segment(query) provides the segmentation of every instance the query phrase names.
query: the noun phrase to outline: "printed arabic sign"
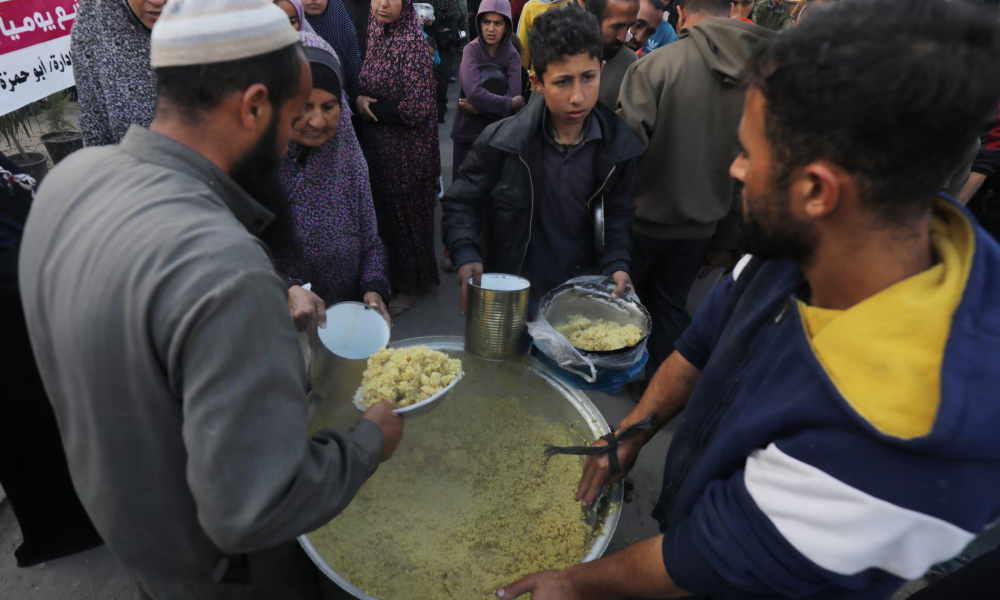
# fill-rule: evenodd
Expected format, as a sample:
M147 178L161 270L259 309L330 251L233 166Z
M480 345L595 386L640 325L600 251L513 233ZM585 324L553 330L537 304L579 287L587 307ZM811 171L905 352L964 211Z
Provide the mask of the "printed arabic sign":
M75 19L78 3L74 0L0 0L0 114L5 114L58 91L74 85L72 56L70 50L70 32Z

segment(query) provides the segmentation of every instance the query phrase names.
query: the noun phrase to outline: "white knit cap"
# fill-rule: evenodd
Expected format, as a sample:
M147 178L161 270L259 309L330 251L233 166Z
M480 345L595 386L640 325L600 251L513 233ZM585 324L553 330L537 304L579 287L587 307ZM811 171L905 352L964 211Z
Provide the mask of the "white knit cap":
M231 61L263 55L300 42L300 34L290 25L287 15L270 0L170 0L164 7L161 15L152 29L151 42L151 64L153 68L195 65Z

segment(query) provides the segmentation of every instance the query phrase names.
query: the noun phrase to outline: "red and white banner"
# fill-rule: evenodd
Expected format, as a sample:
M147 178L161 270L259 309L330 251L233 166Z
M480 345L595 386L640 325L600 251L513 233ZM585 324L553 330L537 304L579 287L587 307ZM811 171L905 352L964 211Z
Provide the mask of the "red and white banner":
M70 50L70 34L79 2L74 0L0 0L0 114L5 114L56 92L74 85L72 56Z

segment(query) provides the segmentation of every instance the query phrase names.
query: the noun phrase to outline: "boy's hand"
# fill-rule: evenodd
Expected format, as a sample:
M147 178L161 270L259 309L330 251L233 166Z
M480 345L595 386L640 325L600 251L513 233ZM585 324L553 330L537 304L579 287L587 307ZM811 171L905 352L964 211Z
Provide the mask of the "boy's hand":
M471 262L461 265L458 271L458 280L461 287L461 310L464 315L466 311L468 289L470 277L475 285L481 285L481 281L483 272L483 263L479 262Z
M618 271L612 274L613 279L617 285L612 294L612 299L618 299L624 296L627 292L631 290L633 286L630 277L628 273L624 271Z

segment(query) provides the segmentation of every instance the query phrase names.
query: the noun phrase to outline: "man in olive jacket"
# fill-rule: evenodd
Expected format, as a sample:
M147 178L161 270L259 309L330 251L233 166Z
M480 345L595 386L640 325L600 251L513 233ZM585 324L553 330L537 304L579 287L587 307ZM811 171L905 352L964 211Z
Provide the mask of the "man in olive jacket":
M632 64L622 84L618 113L646 145L646 153L639 159L636 184L636 216L633 234L633 276L642 301L653 317L653 328L649 342L650 357L646 373L653 373L670 354L689 321L684 305L700 269L734 265L740 214L739 194L728 168L738 153L737 132L745 94L739 78L753 50L775 34L754 24L727 18L730 4L725 0L679 0L679 40Z
M488 126L479 137L442 199L442 234L463 287L463 309L468 280L477 278L485 271L520 275L531 281L531 301L571 278L591 274L610 275L616 282L615 294L621 296L630 285L630 231L635 209L633 194L637 160L643 149L638 137L612 112L598 103L602 48L601 33L594 17L582 11L561 9L544 13L536 21L530 39L534 68L532 84L545 101L533 100L516 115ZM603 211L603 219L594 216Z

